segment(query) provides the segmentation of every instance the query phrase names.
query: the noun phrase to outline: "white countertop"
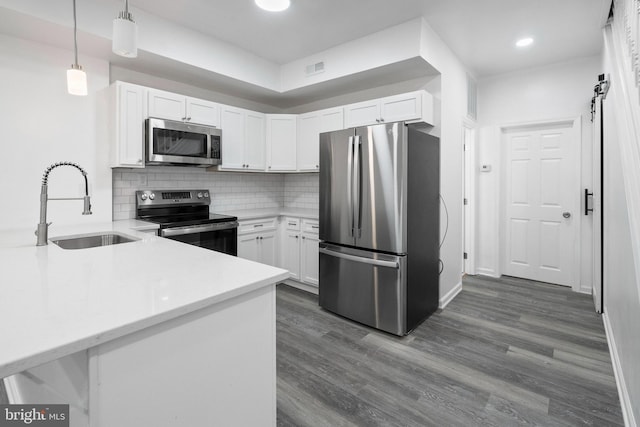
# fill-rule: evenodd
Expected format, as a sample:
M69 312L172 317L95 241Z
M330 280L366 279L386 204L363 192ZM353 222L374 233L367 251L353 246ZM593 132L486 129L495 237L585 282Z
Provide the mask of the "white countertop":
M87 249L65 250L50 242L48 246L36 247L33 230L0 231L0 269L2 276L0 287L0 378L91 347L288 278L290 273L284 270L163 238L136 230L155 229L157 225L134 220L100 224L91 224L68 227L50 227L49 238L85 233L116 231L141 239L134 242Z
M319 219L319 211L316 209L290 208L270 208L268 209L256 209L240 210L221 212L215 212L230 215L237 216L239 220L246 220L269 217L280 216L290 216L311 219Z

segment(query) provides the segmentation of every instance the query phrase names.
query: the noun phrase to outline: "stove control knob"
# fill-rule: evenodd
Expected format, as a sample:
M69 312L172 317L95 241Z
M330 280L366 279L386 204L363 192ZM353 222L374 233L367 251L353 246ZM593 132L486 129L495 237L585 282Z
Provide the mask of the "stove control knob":
M154 193L150 193L148 197L149 197L150 200L154 200L155 199L155 195Z
M148 198L146 193L144 193L141 195L141 199L144 201L148 199L146 198Z
M207 192L205 192L204 195L205 198L209 198L209 193Z
M200 199L204 198L203 197L203 193L202 192L198 192L197 194L197 198Z

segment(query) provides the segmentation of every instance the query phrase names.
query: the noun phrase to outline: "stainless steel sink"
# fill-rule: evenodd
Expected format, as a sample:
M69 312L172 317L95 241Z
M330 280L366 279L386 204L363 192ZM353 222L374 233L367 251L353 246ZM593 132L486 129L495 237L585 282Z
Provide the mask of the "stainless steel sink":
M63 249L82 249L119 244L136 241L140 239L118 233L105 233L87 234L70 236L58 237L50 240L50 241Z

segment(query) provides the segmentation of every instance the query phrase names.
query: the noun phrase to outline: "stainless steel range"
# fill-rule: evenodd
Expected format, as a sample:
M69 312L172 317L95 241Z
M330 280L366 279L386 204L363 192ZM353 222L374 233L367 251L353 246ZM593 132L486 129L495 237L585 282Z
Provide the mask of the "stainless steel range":
M238 224L237 217L225 215L210 213L209 209L211 198L208 190L143 190L136 192L136 218L142 220L153 222L160 225L158 232L159 236L236 256L237 252L237 230Z

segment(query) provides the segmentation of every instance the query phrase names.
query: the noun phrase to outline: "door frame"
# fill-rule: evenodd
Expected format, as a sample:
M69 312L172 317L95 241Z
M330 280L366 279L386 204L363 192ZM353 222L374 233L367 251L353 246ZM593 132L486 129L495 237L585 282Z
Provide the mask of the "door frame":
M467 256L467 260L463 259L462 268L462 274L476 275L475 262L476 251L475 242L475 237L476 229L475 225L476 203L476 151L477 127L476 122L467 118L463 118L462 129L462 194L463 198L462 209L463 228L462 239L463 254L466 250ZM466 139L467 131L471 138ZM467 206L464 205L464 199L467 199Z
M573 213L576 228L575 239L573 246L573 277L571 289L575 292L580 292L582 279L581 268L582 216L581 208L582 168L582 116L570 118L564 118L513 123L499 126L500 132L500 159L499 214L498 230L499 238L499 275L502 275L507 256L506 251L506 235L504 225L506 221L506 190L509 177L507 173L507 161L508 157L506 132L520 129L537 128L566 125L571 129L570 133L573 143L577 150L576 155L577 165L575 169L575 181L577 185L574 194L573 205L575 209Z

